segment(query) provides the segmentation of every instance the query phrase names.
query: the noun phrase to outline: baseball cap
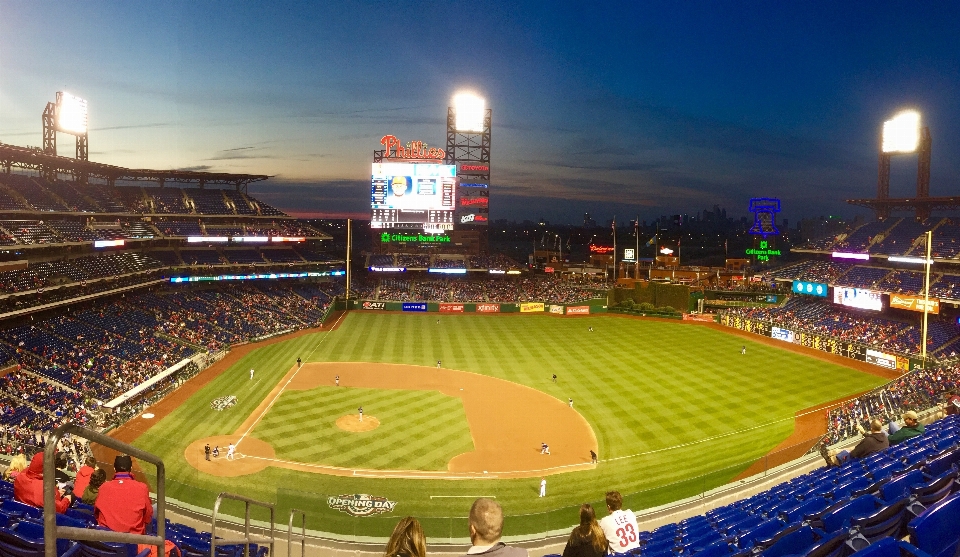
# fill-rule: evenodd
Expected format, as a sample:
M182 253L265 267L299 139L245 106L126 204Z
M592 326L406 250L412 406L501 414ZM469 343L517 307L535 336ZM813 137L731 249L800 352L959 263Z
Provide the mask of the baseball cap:
M904 412L903 417L905 420L908 419L915 421L918 421L918 414L914 411L911 410L909 411Z
M131 471L132 467L132 458L128 455L119 455L115 457L114 463L114 467L116 471L122 471L126 472Z

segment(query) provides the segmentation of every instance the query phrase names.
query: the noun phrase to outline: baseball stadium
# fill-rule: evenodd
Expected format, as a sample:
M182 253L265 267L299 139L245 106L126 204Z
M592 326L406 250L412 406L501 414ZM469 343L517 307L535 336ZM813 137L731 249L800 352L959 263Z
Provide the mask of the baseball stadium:
M135 455L133 475L147 484L157 510L140 543L173 542L182 555L238 555L248 541L257 555L283 551L283 540L313 554L379 551L402 516L416 516L435 552L462 552L468 545L468 511L476 498L494 499L506 515L502 538L538 554L559 553L585 502L604 510L614 489L637 518L639 531L629 531L632 555L842 554L911 532L955 526L959 425L948 399L958 386L960 223L930 214L956 201L928 196L922 162L916 200L895 200L882 188L875 200L850 200L877 210L877 217L794 249L792 261L769 264L776 250L778 200L753 199L752 258L728 258L722 267L686 266L666 247L648 261L617 248L615 222L610 246L592 241L589 259L576 264L543 247L526 264L489 250L487 210L491 201L490 108L480 109L480 129L460 129L457 106L449 107L446 150L384 136L372 156L370 227L356 233L350 221L344 250L318 225L297 219L248 193L247 186L270 176L120 168L88 160L86 131L58 123L87 103L60 92L44 113L45 137L76 136L77 157L58 156L55 145L35 149L0 143L0 240L7 258L0 266L2 450L12 461L44 450L48 475L56 466L78 483L84 466L111 470L118 452ZM94 507L77 501L55 519L50 478L46 511L26 504L8 481L0 485L0 555L127 554L118 540L78 535L96 524ZM926 424L926 432L862 459L830 465L833 452L855 446L872 420L899 421L903 415ZM405 192L426 192L423 211L410 210ZM354 250L355 235L366 233L372 249ZM889 216L909 204L917 218Z

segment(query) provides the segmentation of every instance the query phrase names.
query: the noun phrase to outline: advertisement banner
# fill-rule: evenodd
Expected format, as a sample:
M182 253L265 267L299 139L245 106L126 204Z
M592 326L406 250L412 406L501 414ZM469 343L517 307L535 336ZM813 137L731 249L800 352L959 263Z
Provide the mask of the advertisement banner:
M500 313L500 304L478 303L475 310L478 313Z
M564 312L564 306L558 305L550 305L549 310L550 314L563 314Z
M871 349L866 349L866 362L890 369L897 369L897 356L884 353Z
M805 281L795 280L792 284L792 292L799 294L812 295L812 296L827 297L828 295L828 285L823 283L809 282Z
M425 312L428 310L428 306L426 302L403 302L402 305L402 311L407 312Z
M590 313L590 306L569 306L566 310L566 314L569 315L581 314L581 315Z
M924 312L924 301L923 297L908 295L904 294L890 293L890 308L902 309L917 312ZM928 313L939 314L940 304L940 300L936 298L929 298L926 305Z
M775 326L771 328L771 337L776 339L791 343L795 342L795 332Z
M450 303L439 303L439 312L447 312L464 313L464 304Z
M368 495L369 494L346 494L342 495L328 497L328 506L332 509L338 510L354 517L364 517L373 516L379 514L392 512L397 502L391 501L384 497Z
M542 312L546 311L545 310L545 303L521 303L519 305L521 313Z
M367 310L383 310L387 307L385 302L376 302L366 301L362 303L362 309Z

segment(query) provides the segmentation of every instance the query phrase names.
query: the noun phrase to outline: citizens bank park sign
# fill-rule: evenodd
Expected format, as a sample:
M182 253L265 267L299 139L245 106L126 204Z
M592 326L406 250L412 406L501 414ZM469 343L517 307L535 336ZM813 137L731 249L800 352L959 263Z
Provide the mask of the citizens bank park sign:
M392 512L398 502L390 501L384 497L374 496L366 494L345 495L331 496L327 499L329 507L355 517L366 517L384 513Z

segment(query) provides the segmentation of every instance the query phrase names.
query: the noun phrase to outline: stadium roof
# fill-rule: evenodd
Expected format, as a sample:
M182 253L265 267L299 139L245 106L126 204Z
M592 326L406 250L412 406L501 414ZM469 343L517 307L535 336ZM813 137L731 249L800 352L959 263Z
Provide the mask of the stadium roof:
M117 180L165 182L206 184L228 184L240 188L252 182L267 180L271 176L263 175L200 172L181 170L130 169L106 164L53 155L44 152L37 148L29 148L0 143L0 166L7 171L12 167L16 167L35 170L54 169L59 173L65 173L103 179L111 183Z

